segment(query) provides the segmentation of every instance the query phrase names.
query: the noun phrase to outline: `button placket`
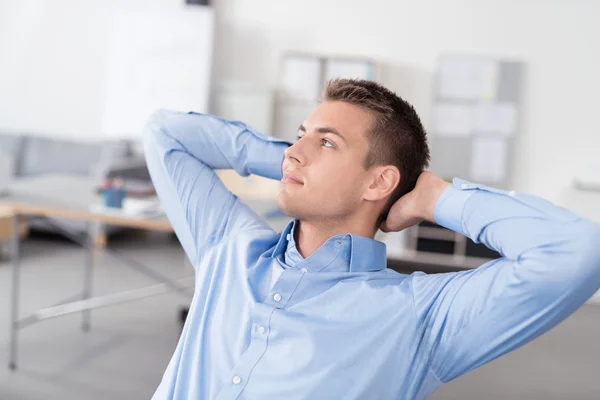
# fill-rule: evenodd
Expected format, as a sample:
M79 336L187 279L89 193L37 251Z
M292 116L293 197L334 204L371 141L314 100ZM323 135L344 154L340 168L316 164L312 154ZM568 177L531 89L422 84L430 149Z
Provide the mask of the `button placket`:
M302 271L298 270L289 269L283 271L283 272L273 287L271 291L267 296L264 303L278 308L282 308L286 306L292 294L298 285L304 274Z
M238 364L234 366L231 372L230 384L225 386L216 399L223 400L237 397L243 391L245 387L252 379L252 370L258 362L267 349L268 345L268 335L272 332L274 328L271 324L271 317L278 309L282 309L288 302L301 280L304 274L297 270L288 269L284 270L272 289L262 303L255 304L250 315L255 324L252 331L252 335L248 349L243 353ZM274 300L275 295L281 296L278 302Z

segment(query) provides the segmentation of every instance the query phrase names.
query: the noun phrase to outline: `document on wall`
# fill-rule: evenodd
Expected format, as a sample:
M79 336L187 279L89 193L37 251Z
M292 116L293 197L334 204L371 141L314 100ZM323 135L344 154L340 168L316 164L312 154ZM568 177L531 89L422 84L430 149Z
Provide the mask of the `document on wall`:
M298 55L300 56L288 56L284 58L281 82L281 87L286 100L315 101L319 98L322 84L321 65L321 59L317 57Z
M457 57L443 57L439 63L439 82L438 95L444 99L467 100L494 100L496 96L498 81L498 68L497 64L494 60L485 58Z
M475 133L492 134L500 134L506 137L513 135L516 129L517 113L515 105L510 103L484 103L476 106L473 113L473 128Z
M325 69L325 80L328 80L337 78L360 79L371 80L375 79L375 73L373 64L366 60L357 60L331 59L326 62Z
M472 144L472 150L470 172L471 179L478 181L492 183L500 183L505 179L506 171L507 144L505 139L501 137L488 137L474 136Z
M470 105L460 104L440 103L435 109L433 114L433 133L442 136L456 136L463 137L471 135L473 122L473 107Z

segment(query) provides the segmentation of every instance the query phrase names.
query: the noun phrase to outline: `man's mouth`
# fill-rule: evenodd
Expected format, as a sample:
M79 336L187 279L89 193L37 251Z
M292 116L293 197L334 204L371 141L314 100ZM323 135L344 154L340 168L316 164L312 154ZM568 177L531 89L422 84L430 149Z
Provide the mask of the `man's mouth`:
M291 173L285 173L281 181L284 184L297 184L302 185L304 184L301 178Z

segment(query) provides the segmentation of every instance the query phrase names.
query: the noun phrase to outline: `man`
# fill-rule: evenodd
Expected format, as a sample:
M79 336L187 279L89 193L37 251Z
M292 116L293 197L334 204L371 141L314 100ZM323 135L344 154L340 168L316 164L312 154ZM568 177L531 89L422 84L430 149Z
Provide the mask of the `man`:
M323 101L300 127L295 145L257 133L245 124L207 115L157 111L145 127L145 149L152 178L177 234L196 271L196 290L181 337L154 399L424 399L443 384L532 340L577 310L600 286L600 227L534 196L499 190L459 180L451 184L426 171L429 156L426 135L417 114L409 104L376 83L356 80L333 80L324 87ZM466 272L427 275L421 272L405 275L386 269L386 245L372 239L377 230L400 231L423 220L438 223L498 251L503 257ZM283 181L278 201L281 211L294 218L282 233L276 233L223 185L213 170L233 167L242 176L253 174Z

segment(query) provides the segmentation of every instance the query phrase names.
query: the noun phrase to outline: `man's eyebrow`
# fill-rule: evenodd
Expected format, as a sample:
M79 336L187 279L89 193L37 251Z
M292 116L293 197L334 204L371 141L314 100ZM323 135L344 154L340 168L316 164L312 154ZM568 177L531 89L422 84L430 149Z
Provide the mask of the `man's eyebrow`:
M334 128L328 127L320 127L315 130L319 133L325 134L326 133L330 133L340 137L342 140L346 141L344 137ZM299 131L306 132L306 129L303 124L302 124L298 127Z

